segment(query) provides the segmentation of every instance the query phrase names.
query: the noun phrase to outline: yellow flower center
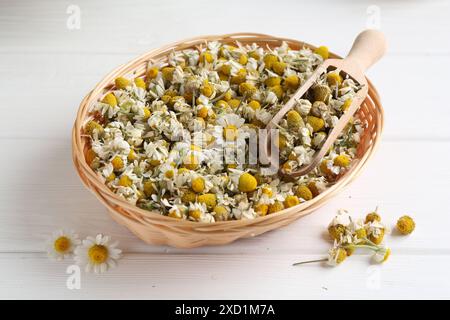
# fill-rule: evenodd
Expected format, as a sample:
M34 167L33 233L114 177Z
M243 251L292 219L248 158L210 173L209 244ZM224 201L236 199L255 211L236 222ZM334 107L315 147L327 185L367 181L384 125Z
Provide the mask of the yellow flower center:
M156 193L156 191L154 187L153 186L152 182L148 181L147 180L144 184L144 191L145 195L150 196L155 193Z
M95 264L100 264L105 262L108 258L108 250L105 246L101 245L94 245L89 249L88 254L90 261Z
M151 115L151 114L150 110L146 107L144 107L143 110L144 116L144 120L147 120Z
M352 99L347 99L344 103L341 108L342 111L344 112L350 107L352 103Z
M286 69L286 63L277 61L272 64L272 70L279 75L281 75L283 74L285 69Z
M328 47L324 46L321 46L316 49L315 50L314 52L319 55L322 56L323 59L328 59L329 55L329 52Z
M403 216L398 220L396 225L399 232L404 235L407 235L413 232L415 228L415 223L413 219L411 217L407 216Z
M348 156L344 155L338 155L334 160L334 165L341 167L346 167L350 164L350 160Z
M205 107L203 107L199 109L197 113L198 117L205 118L208 116L208 109Z
M211 209L215 206L216 206L217 201L216 199L216 195L211 193L206 193L208 194L204 194L197 197L199 198L197 199L199 203L203 203L210 209Z
M199 193L203 191L205 187L205 183L203 178L201 177L199 177L192 180L192 189L197 193Z
M299 86L300 82L300 80L297 75L293 75L286 77L285 81L285 85L290 89L295 89Z
M165 177L169 179L173 178L174 174L174 171L172 170L167 170L164 175L165 175Z
M303 121L300 115L297 111L293 110L292 110L288 112L287 117L287 122L289 127L294 128L299 128Z
M149 69L147 73L147 77L150 79L155 79L158 74L158 68L154 67L150 69Z
M124 89L128 86L130 85L130 81L127 79L123 77L119 77L115 79L115 83L116 87L120 89Z
M187 204L196 201L196 194L194 192L190 191L186 191L181 198L182 202Z
M243 54L239 57L239 63L242 65L246 65L248 61L248 59L247 55Z
M210 97L213 93L214 88L213 87L212 85L211 85L207 82L206 81L201 89L202 94L206 96L206 97Z
M202 151L202 148L199 146L192 144L191 143L190 149L193 151Z
M145 81L141 78L135 78L134 81L135 85L140 88L145 89L146 87Z
M174 210L172 211L170 211L168 215L168 216L173 218L180 219L182 218L181 214L178 211Z
M229 125L224 128L224 133L223 131L224 138L228 141L234 141L237 139L238 133L238 129L236 126L232 125Z
M111 182L111 181L115 180L116 176L114 173L111 173L106 179L107 182Z
M307 116L307 121L311 126L314 132L318 132L319 131L324 127L325 123L323 119L313 116Z
M308 187L303 185L304 186L301 186L297 189L296 194L298 197L303 199L306 201L311 200L313 197L313 195L311 191Z
M327 75L327 81L329 85L333 86L337 86L341 84L342 82L342 77L336 72L332 72Z
M238 99L232 99L228 101L228 105L232 108L234 109L238 107L240 105L241 101Z
M228 214L228 213L227 209L223 206L215 206L213 210L216 216L223 216Z
M89 165L91 165L95 159L96 157L97 156L95 152L90 148L90 150L89 148L86 154L86 160Z
M262 189L262 193L268 195L266 196L272 197L273 193L271 189L267 187L265 187Z
M114 169L114 170L118 171L116 170L120 170L122 169L124 165L123 161L119 156L115 156L112 160L111 162Z
M386 251L382 261L383 262L387 261L391 254L391 250L389 247Z
M239 180L239 184L238 187L240 191L245 192L251 192L255 190L257 186L257 181L255 177L248 173L244 173L240 176Z
M256 205L254 210L255 210L256 214L257 212L259 216L265 216L267 214L269 206L265 204L258 204L260 205Z
M284 202L285 207L288 208L292 207L300 203L299 198L297 196L289 195L291 196L287 196Z
M102 102L110 105L111 106L115 107L117 104L117 100L114 94L110 93L109 93L103 98Z
M343 262L347 257L347 253L344 249L340 248L339 248L336 254L336 263L339 264Z
M123 187L131 187L133 183L133 181L126 175L122 175L119 180L119 185Z
M137 156L134 150L132 149L130 149L130 151L127 157L127 158L129 161L133 161L137 159Z
M273 213L278 212L284 209L284 207L283 203L279 201L275 201L273 204L269 205L268 212L269 214Z
M70 247L71 243L70 239L64 236L61 236L54 241L54 247L55 251L59 253L63 253L67 252Z
M281 83L281 78L277 76L273 77L270 77L265 80L265 82L264 82L267 87L271 87L282 84Z
M201 211L197 209L193 210L191 210L189 211L189 215L193 218L198 220L199 218L200 220L201 215Z
M256 111L257 110L261 108L261 106L259 102L255 100L252 100L248 105L254 110Z

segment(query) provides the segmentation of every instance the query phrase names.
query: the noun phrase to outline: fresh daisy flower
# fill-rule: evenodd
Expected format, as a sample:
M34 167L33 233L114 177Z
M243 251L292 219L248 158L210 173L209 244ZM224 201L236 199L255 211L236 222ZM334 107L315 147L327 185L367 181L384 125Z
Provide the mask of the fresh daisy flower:
M72 256L74 250L80 243L80 241L77 234L72 231L63 230L59 230L54 232L47 242L47 250L48 256L52 258L57 260L61 260Z
M105 273L110 268L115 267L121 256L122 251L117 248L118 242L111 242L110 236L106 236L99 234L95 237L88 237L82 241L82 245L78 246L75 250L75 259L78 265L85 266L85 272Z

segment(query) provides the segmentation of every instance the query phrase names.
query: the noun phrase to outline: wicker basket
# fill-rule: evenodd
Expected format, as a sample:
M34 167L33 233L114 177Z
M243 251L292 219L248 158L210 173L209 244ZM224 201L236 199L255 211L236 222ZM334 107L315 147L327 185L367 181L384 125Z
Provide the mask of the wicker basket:
M209 245L219 245L229 243L240 238L252 237L288 224L297 219L312 212L324 204L357 176L378 145L383 125L383 111L377 91L369 81L369 95L358 111L359 118L366 124L366 128L362 135L357 151L357 155L352 164L351 168L329 188L313 199L282 211L252 220L237 220L218 222L211 224L179 220L139 208L114 194L98 177L85 161L85 153L88 148L88 140L82 137L81 130L86 121L92 105L113 87L114 79L119 76L137 77L145 74L148 60L156 61L165 59L169 52L198 46L208 41L218 40L224 43L230 43L238 41L244 44L256 43L262 46L268 46L272 47L280 45L282 41L286 41L292 49L297 49L303 46L312 48L316 47L299 41L260 34L250 33L239 33L219 36L208 36L198 37L174 43L147 53L116 69L106 76L82 101L74 125L72 138L73 142L72 148L74 165L83 182L108 209L113 219L128 228L141 239L150 244L165 244L176 247L188 248ZM339 58L337 55L331 54L332 57Z

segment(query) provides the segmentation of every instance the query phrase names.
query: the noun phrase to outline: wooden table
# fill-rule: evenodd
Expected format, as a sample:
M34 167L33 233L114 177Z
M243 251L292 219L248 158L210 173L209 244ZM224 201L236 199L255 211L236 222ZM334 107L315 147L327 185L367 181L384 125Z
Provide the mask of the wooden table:
M448 239L450 224L450 106L448 102L450 77L450 1L267 1L263 0L239 1L87 1L23 1L3 0L0 4L0 151L0 298L111 298L182 299L219 298L227 299L332 298L450 298L450 243ZM146 245L128 231L111 220L103 206L82 185L73 168L71 157L71 128L80 100L105 74L117 66L148 50L176 40L196 35L251 31L296 38L319 45L323 44L341 55L346 53L355 35L367 25L378 24L388 37L390 48L386 57L368 73L379 90L386 113L386 125L380 149L359 178L339 195L318 211L282 229L225 246L186 250ZM356 254L338 268L328 268L317 265L291 267L292 262L324 256L330 244L323 235L328 223L339 208L346 208L355 216L362 216L377 206L388 226L393 226L397 218L404 214L411 214L417 222L417 230L409 237L389 236L385 239L394 252L387 264L374 266L366 255ZM81 290L68 290L66 269L72 261L58 262L49 260L44 251L44 241L49 234L62 227L74 228L83 236L102 232L118 239L125 254L118 267L105 275L81 274ZM72 18L80 9L80 30Z

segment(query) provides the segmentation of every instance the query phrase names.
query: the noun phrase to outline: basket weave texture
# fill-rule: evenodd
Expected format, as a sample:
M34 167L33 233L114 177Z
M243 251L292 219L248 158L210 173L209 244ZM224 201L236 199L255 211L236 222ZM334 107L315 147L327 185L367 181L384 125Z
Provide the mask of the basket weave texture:
M81 102L74 125L72 135L72 154L75 167L83 183L106 207L114 220L125 226L141 239L150 244L163 244L183 248L189 248L210 245L220 245L229 243L241 238L252 237L286 225L303 216L307 215L326 203L334 195L340 191L356 177L373 154L379 142L383 124L383 111L377 91L369 80L369 95L359 109L357 115L365 125L365 129L361 137L356 156L349 170L343 175L330 187L313 199L282 211L251 220L236 220L217 222L209 224L176 219L162 215L158 212L147 211L136 206L119 197L110 190L90 167L85 160L85 153L89 146L89 140L82 136L82 129L87 120L92 106L109 90L114 86L114 79L120 76L131 77L145 76L148 61L163 61L172 50L181 50L202 45L209 41L220 41L224 43L233 43L237 41L243 44L256 43L261 46L275 47L286 41L292 49L298 49L304 47L315 48L314 46L295 40L254 33L236 33L219 36L203 36L180 41L148 52L126 64L119 67L106 76ZM330 54L331 57L340 58L334 54Z

